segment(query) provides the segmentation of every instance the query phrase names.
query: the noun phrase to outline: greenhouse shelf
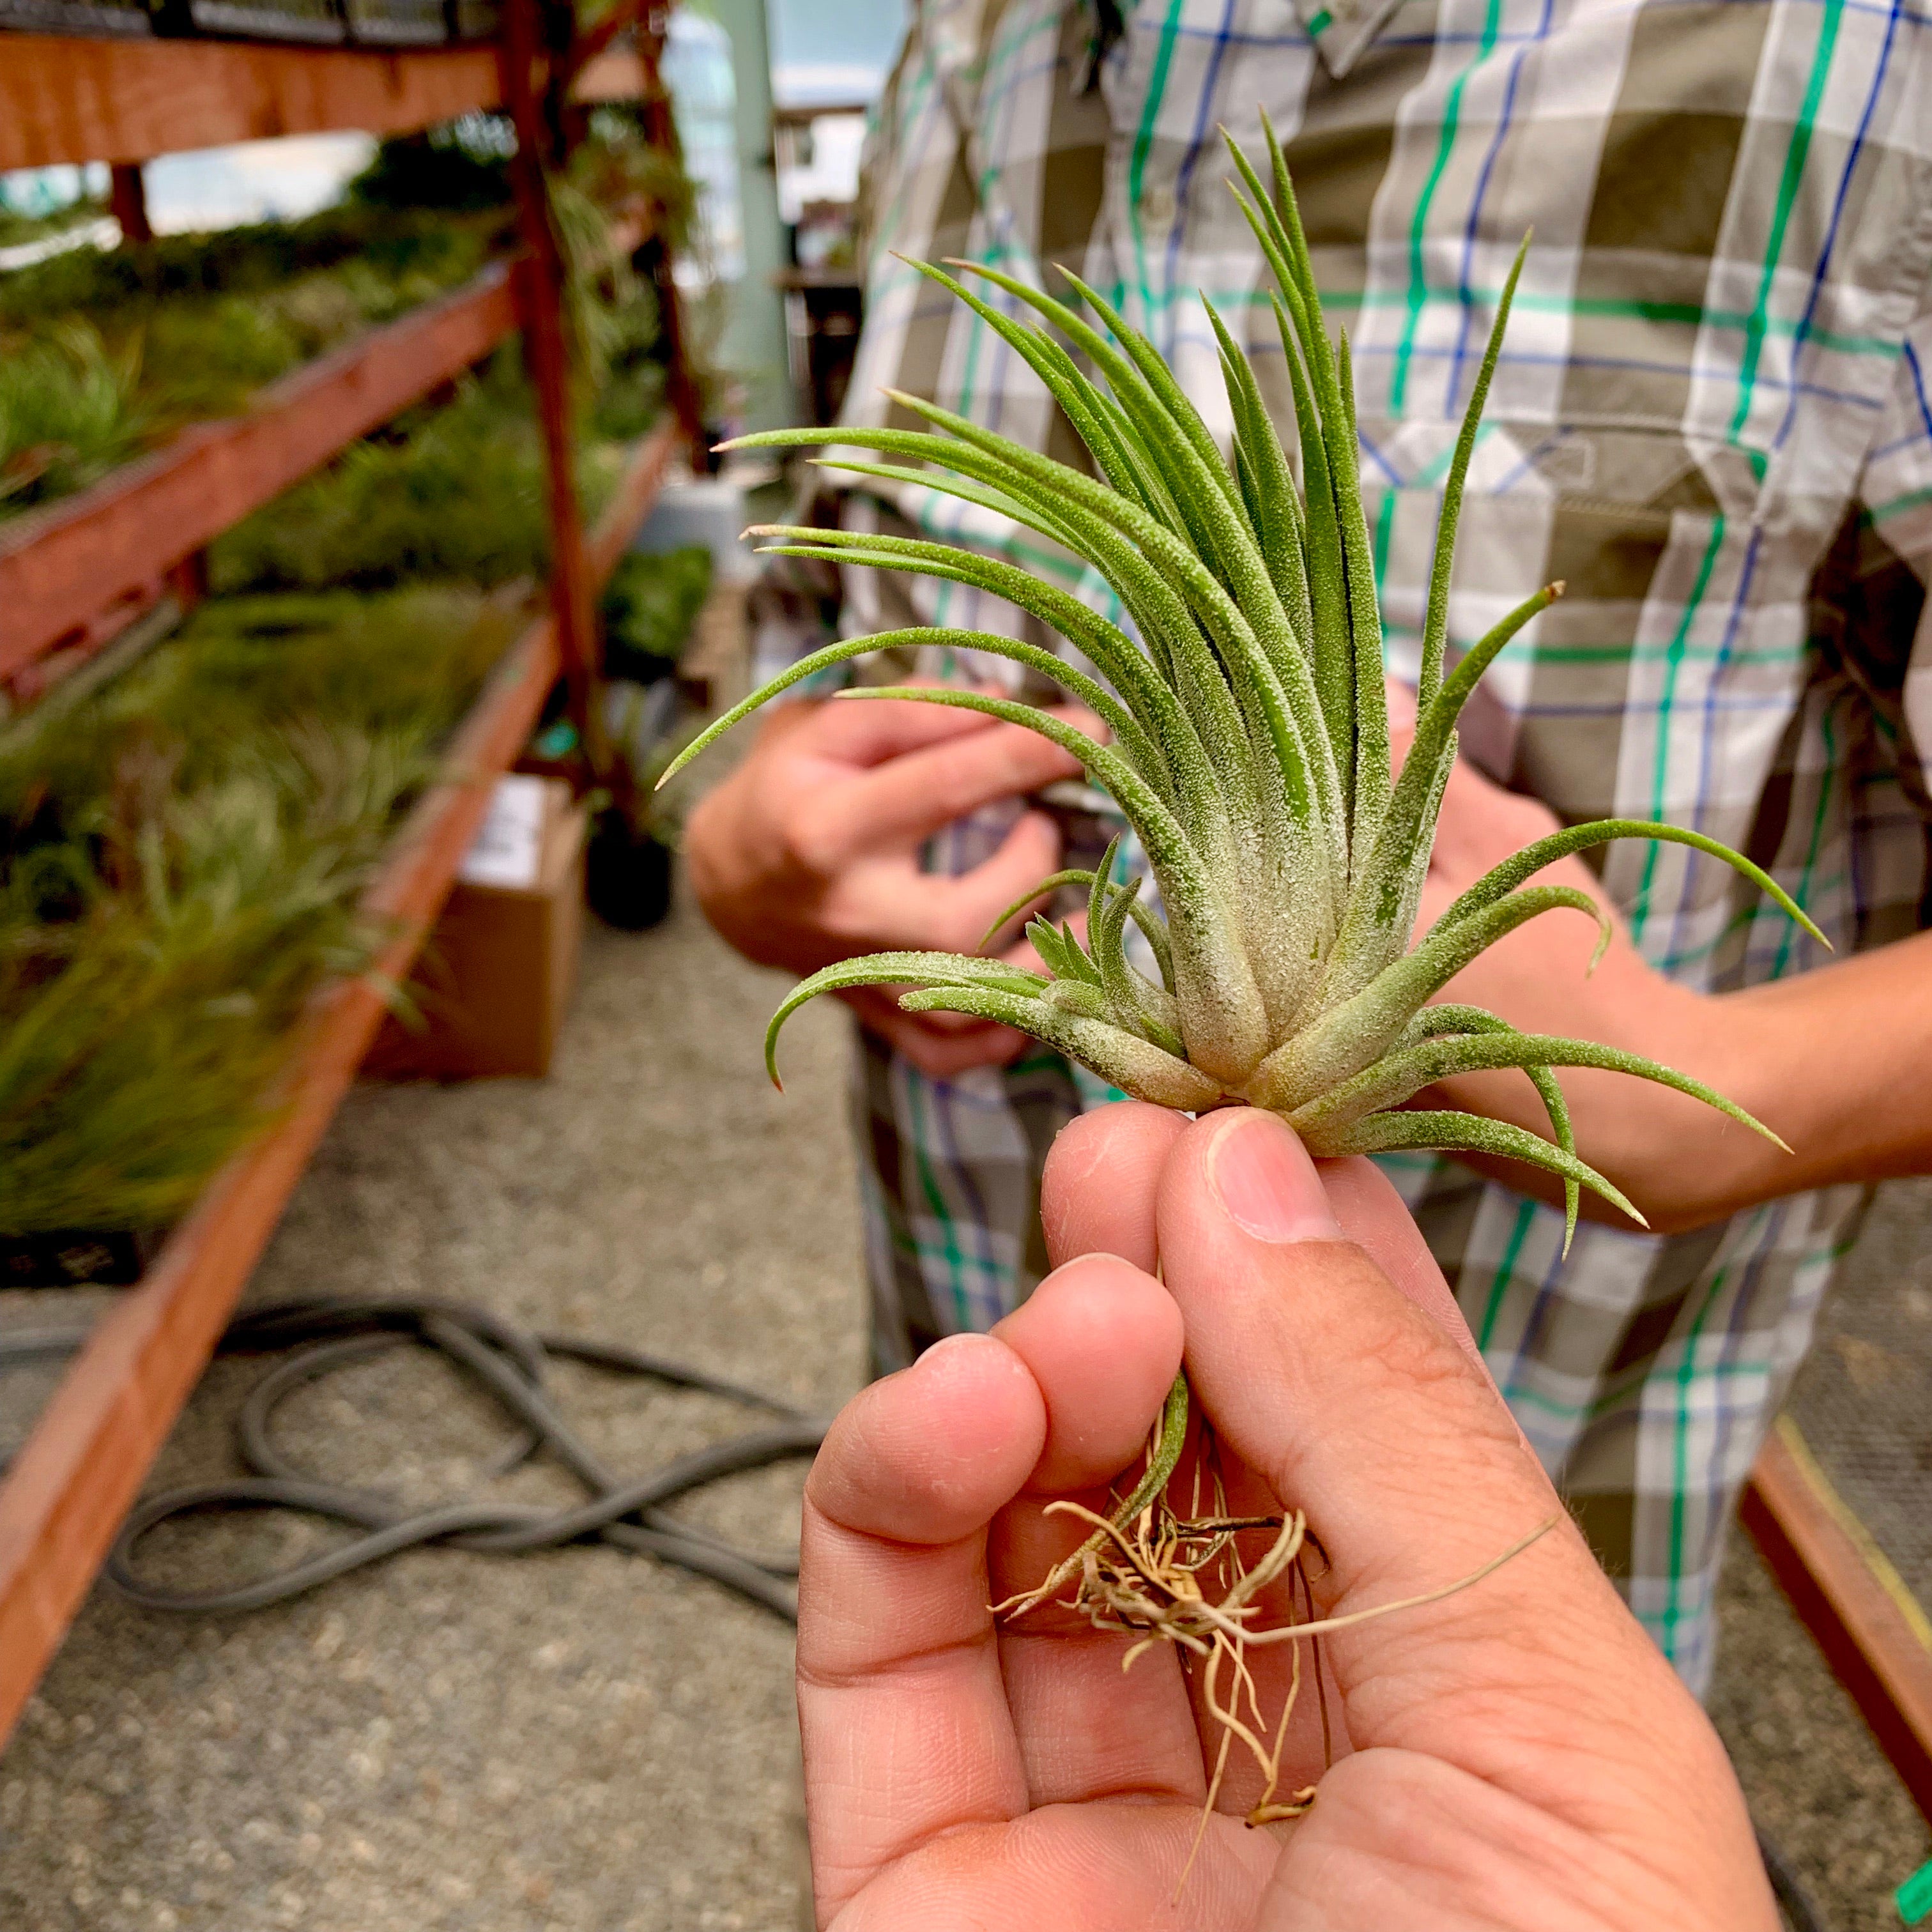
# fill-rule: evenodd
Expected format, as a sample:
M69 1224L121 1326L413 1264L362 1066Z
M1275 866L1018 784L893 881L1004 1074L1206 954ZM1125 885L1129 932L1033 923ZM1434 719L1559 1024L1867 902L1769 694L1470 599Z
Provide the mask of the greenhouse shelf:
M119 469L87 490L0 526L0 608L7 616L0 639L0 681L14 677L44 653L68 641L86 643L131 620L158 596L166 574L240 520L430 392L484 358L518 326L511 265L495 263L458 290L349 343L263 388L246 415L190 426L155 454Z
M0 1742L3 1742L62 1639L153 1460L210 1355L234 1305L385 1013L384 986L403 983L481 820L494 780L520 753L562 667L554 615L535 620L499 668L447 752L442 777L405 820L364 907L394 930L382 953L365 974L322 989L292 1047L284 1106L272 1127L212 1179L192 1212L172 1232L143 1278L96 1325L0 1484ZM667 422L636 445L617 492L585 544L595 584L600 585L650 506L680 433Z
M0 171L88 161L140 162L157 155L294 134L351 130L380 134L403 133L505 101L498 50L490 45L388 52L214 41L92 39L8 34L0 44ZM628 50L610 49L585 64L571 88L578 100L636 98L645 87L644 64Z
M1922 1814L1932 1821L1932 1647L1903 1602L1874 1568L1852 1520L1791 1424L1782 1420L1760 1454L1741 1504L1740 1519L1835 1674L1856 1702L1870 1729Z
M586 563L590 577L600 588L614 568L656 499L669 462L680 440L676 424L668 418L635 444L614 492L585 542Z

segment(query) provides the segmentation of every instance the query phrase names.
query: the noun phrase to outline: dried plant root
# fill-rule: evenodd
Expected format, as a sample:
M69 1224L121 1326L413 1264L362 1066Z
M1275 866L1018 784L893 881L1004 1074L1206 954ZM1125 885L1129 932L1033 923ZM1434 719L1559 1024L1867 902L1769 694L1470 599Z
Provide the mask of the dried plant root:
M1166 1642L1202 1664L1201 1701L1221 1736L1201 1822L1176 1890L1185 1882L1220 1796L1234 1746L1238 1743L1259 1769L1264 1788L1245 1820L1254 1828L1301 1816L1316 1799L1313 1784L1281 1795L1282 1762L1291 1720L1303 1687L1303 1640L1314 1650L1322 1636L1441 1600L1480 1582L1555 1527L1553 1515L1472 1573L1436 1589L1336 1616L1296 1619L1294 1582L1312 1608L1303 1557L1310 1544L1306 1514L1298 1509L1280 1516L1174 1515L1163 1492L1179 1450L1168 1444L1172 1411L1180 1410L1174 1437L1185 1434L1184 1384L1178 1383L1150 1454L1148 1472L1110 1516L1066 1498L1047 1505L1046 1514L1069 1514L1093 1526L1090 1537L1038 1587L995 1607L1006 1618L1020 1617L1058 1594L1077 1574L1078 1588L1060 1603L1083 1615L1095 1629L1136 1636L1122 1658L1124 1672L1156 1646ZM1247 1654L1250 1648L1294 1642L1288 1693L1272 1724L1267 1720ZM1262 1593L1291 1576L1289 1622L1258 1628ZM1251 1566L1241 1559L1235 1539L1240 1532L1267 1528L1277 1532L1267 1552ZM1217 1601L1203 1588L1203 1575L1222 1586ZM1200 1506L1200 1472L1196 1469L1194 1507ZM1148 1480L1166 1463L1158 1490Z
M1180 1461L1186 1440L1189 1408L1188 1388L1184 1372L1178 1374L1165 1401L1149 1447L1147 1469L1130 1495L1108 1519L1085 1511L1099 1526L1087 1541L1055 1568L1039 1586L989 1606L994 1615L1015 1621L1054 1597L1081 1569L1085 1559L1101 1546L1108 1531L1131 1522L1160 1496Z

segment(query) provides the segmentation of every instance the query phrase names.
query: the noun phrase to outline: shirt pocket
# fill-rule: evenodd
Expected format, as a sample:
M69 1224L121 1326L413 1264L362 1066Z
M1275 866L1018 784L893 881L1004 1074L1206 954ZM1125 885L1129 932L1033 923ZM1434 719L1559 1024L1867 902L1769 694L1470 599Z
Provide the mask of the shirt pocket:
M1682 734L1725 729L1724 694L1741 677L1789 687L1792 662L1774 668L1755 659L1766 640L1756 627L1737 620L1736 600L1754 589L1744 563L1756 484L1742 464L1719 466L1719 486L1682 437L1666 431L1486 422L1472 461L1460 523L1449 612L1450 662L1543 584L1562 580L1565 594L1502 652L1466 708L1460 730L1464 753L1498 782L1540 797L1568 822L1621 814L1704 824L1714 764ZM1412 683L1416 675L1438 520L1456 425L1382 421L1363 424L1363 493L1381 589L1388 658L1393 673Z

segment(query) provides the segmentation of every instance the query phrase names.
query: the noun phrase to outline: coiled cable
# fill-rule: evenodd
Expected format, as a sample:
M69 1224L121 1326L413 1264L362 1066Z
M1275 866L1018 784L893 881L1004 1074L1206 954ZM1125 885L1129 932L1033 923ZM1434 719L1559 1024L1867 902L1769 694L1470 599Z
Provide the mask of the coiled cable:
M250 1476L178 1487L138 1503L122 1526L104 1566L109 1582L130 1600L154 1611L211 1613L262 1609L406 1549L433 1542L507 1556L593 1538L668 1560L721 1583L789 1621L796 1621L796 1551L749 1551L669 1514L664 1505L720 1478L816 1451L826 1424L765 1394L651 1354L579 1337L530 1332L473 1305L430 1298L313 1298L265 1304L231 1322L216 1352L230 1354L299 1348L254 1385L236 1421L237 1447ZM298 1389L380 1352L414 1344L441 1352L486 1390L516 1423L518 1432L488 1472L500 1477L544 1452L568 1468L589 1492L584 1502L564 1509L482 1501L413 1508L377 1492L332 1481L297 1465L275 1442L272 1427L278 1406ZM608 1468L559 1414L544 1385L550 1358L562 1358L725 1397L771 1414L770 1424L678 1458L642 1477L621 1478ZM340 1546L244 1584L196 1590L145 1581L135 1566L136 1546L160 1524L192 1513L246 1508L293 1510L351 1526L362 1532ZM0 1337L0 1362L26 1360L70 1352L86 1340L85 1331L44 1330Z

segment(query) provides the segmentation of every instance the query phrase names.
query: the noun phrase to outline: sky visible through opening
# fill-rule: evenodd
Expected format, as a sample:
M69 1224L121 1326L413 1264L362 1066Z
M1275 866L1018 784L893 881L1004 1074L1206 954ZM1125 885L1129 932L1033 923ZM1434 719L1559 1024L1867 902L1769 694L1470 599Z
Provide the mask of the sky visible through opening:
M903 37L908 0L766 0L775 99L782 106L869 103L876 98Z

